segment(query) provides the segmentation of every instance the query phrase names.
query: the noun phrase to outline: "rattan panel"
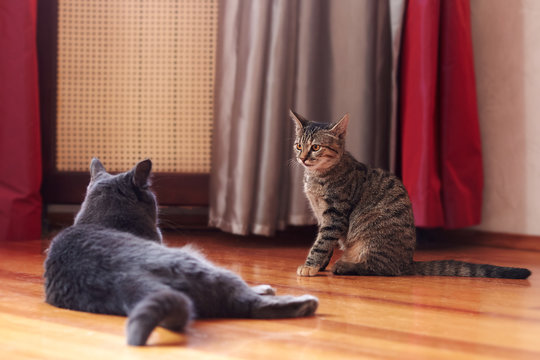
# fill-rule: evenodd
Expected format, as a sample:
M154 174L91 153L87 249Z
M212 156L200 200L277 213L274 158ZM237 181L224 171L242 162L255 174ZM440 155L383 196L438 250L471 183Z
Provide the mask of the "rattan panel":
M87 171L90 159L95 156L100 157L109 171L122 171L132 167L136 161L148 157L154 161L154 170L162 172L205 173L210 172L210 156L213 110L214 61L217 29L217 0L60 0L58 23L58 57L56 147L56 166L59 171Z

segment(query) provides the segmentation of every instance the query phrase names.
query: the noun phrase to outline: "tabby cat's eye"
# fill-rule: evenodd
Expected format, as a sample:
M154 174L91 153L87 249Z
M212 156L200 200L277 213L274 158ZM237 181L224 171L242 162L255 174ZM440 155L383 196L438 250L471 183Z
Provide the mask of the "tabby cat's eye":
M302 150L302 145L298 143L296 145L296 149L298 150Z
M312 145L311 149L314 151L319 151L321 148L321 146L316 144L314 145Z

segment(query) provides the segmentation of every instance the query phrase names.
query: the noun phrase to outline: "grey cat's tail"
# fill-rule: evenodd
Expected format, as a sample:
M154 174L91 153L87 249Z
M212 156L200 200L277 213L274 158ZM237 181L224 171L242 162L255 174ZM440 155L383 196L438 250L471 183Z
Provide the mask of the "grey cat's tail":
M505 267L486 264L477 264L453 260L442 260L438 261L414 261L412 275L439 276L450 276L473 277L497 278L520 279L526 279L531 274L530 270L523 268Z
M129 345L138 346L145 345L148 338L155 327L159 325L174 331L183 331L188 323L194 316L194 312L192 302L187 296L180 292L173 290L166 290L155 293L144 298L135 305L128 315L127 331L127 341Z

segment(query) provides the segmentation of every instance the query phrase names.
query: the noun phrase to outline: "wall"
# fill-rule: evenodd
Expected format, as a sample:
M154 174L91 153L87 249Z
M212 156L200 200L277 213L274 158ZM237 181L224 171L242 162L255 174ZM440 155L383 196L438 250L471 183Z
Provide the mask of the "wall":
M483 145L485 186L482 223L478 228L482 230L499 232L540 235L540 20L540 0L471 0L471 14L480 123Z

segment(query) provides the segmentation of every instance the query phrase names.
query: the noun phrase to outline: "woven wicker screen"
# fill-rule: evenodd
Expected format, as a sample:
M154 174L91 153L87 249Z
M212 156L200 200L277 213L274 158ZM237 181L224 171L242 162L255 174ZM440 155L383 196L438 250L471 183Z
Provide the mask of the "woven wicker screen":
M208 173L210 169L210 156L213 110L214 63L217 29L217 0L60 0L58 24L57 133L56 166L59 171L87 171L90 159L95 156L101 159L109 171L123 171L129 169L140 159L152 158L155 172Z

